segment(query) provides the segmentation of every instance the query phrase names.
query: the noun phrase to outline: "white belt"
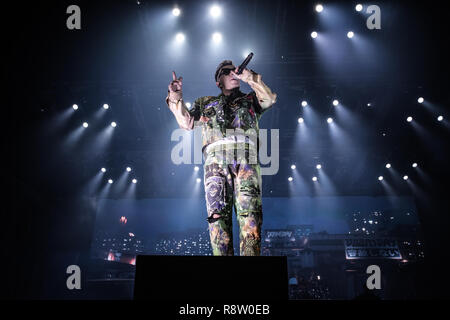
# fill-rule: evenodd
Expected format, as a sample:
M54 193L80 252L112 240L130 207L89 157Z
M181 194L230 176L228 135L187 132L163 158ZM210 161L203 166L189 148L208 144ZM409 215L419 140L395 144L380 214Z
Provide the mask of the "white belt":
M211 149L220 145L228 144L243 143L247 143L254 146L254 142L247 136L241 135L231 135L233 136L228 136L220 140L214 142L210 144L206 147L205 152L208 153ZM248 138L248 140L245 139Z

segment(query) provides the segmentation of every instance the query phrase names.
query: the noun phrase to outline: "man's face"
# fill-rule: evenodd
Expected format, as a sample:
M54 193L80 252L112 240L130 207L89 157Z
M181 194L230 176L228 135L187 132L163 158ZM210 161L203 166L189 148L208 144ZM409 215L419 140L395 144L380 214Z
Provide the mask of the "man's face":
M215 82L217 83L215 84L219 86L219 83L222 87L222 90L226 89L227 90L231 90L237 87L240 87L240 80L233 77L229 71L235 69L233 68L225 68L221 71L221 75L219 78L219 82Z

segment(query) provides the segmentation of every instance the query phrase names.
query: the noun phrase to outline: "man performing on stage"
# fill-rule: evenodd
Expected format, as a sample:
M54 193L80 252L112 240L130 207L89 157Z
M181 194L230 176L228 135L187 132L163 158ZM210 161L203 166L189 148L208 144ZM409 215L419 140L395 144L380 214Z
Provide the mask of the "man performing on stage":
M196 99L192 108L188 110L182 98L182 77L177 78L173 71L173 81L169 84L166 102L175 116L180 127L187 130L192 130L196 124L202 127L203 153L205 159L204 168L204 181L210 239L214 255L233 255L232 218L232 210L234 206L240 229L240 255L256 256L260 255L262 216L262 188L259 160L249 161L253 150L257 150L258 140L248 139L247 132L253 132L257 138L259 131L258 122L262 114L276 102L277 95L266 85L262 81L261 75L245 68L241 74L237 74L238 70L230 60L224 60L217 68L215 74L216 85L223 91L217 96L206 96ZM246 82L254 90L247 94L240 91L240 80ZM247 136L237 134L229 135L230 130L236 132L246 132ZM257 157L257 151L253 154Z

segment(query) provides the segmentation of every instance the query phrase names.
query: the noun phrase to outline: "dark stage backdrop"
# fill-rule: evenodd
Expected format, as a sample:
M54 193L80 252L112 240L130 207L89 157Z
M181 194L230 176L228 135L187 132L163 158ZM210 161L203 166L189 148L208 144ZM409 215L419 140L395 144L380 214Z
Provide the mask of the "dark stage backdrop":
M357 234L356 227L361 234L361 228L365 225L367 229L375 232L370 235L381 236L392 235L403 226L419 228L419 222L413 197L387 197L349 196L333 197L295 197L263 198L263 231L270 229L283 229L290 225L312 225L312 233L325 232L329 234ZM208 226L205 200L201 198L167 199L156 199L99 199L95 227L95 234L104 233L111 235L126 231L143 240L145 244L145 251L151 253L155 242L159 240L161 235L173 232L180 233L194 229L203 229L207 231ZM235 248L238 249L238 225L233 212L233 233ZM366 224L362 223L365 218Z

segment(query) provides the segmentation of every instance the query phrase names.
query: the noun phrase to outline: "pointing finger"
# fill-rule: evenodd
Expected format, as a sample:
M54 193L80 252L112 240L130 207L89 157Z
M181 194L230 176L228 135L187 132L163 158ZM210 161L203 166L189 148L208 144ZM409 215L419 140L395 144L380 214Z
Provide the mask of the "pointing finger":
M178 79L176 77L175 71L172 72L173 80L174 80Z

